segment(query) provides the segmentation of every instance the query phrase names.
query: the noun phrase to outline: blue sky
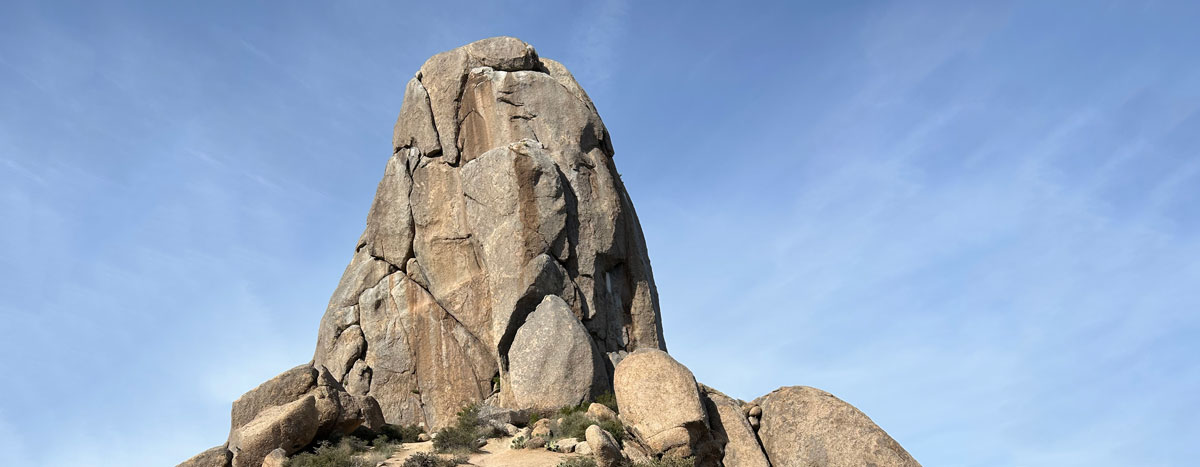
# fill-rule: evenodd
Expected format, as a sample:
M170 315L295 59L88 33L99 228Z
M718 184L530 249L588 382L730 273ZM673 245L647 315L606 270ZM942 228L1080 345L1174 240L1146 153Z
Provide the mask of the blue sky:
M484 37L513 34L569 67L592 96L614 139L616 161L643 222L660 294L669 350L703 382L748 400L780 386L802 384L826 389L863 410L927 466L1186 465L1200 455L1200 222L1200 10L1194 2L792 2L776 4L622 2L417 3L381 2L11 2L0 16L0 367L0 465L170 466L225 439L231 400L276 373L311 359L319 317L352 251L390 150L390 135L406 81L428 56Z

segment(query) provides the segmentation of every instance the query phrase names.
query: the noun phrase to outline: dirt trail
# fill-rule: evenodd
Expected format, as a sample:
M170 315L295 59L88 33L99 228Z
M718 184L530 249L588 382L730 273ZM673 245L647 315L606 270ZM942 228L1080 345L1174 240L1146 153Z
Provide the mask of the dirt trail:
M573 456L572 454L565 454L552 452L541 449L525 449L515 450L510 448L511 437L489 439L487 444L478 452L469 456L470 465L481 467L506 467L511 466L534 467L556 467L560 462ZM380 465L388 467L401 467L405 459L416 452L433 452L432 442L406 443L390 458Z

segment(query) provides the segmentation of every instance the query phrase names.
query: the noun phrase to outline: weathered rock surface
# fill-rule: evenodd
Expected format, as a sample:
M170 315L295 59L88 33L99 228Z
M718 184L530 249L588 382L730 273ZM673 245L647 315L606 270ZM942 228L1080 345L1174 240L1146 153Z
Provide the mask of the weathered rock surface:
M325 367L317 368L306 363L286 371L246 393L233 403L231 414L232 425L226 446L212 449L188 461L193 463L183 465L260 466L267 455L277 449L282 449L286 456L308 445L315 439L323 439L334 434L347 434L362 426L375 430L381 429L384 423L381 409L373 397L350 394Z
M531 437L542 437L544 438L549 436L551 432L551 420L543 418L534 423L531 427Z
M230 464L232 455L229 451L226 445L223 444L204 451L188 459L176 467L226 467Z
M316 435L321 422L315 396L309 395L287 404L266 409L248 423L234 430L230 435L229 449L232 453L232 466L237 467L259 467L270 452L280 447L289 453L298 451L310 442Z
M287 457L286 451L281 448L277 448L269 453L264 459L261 467L284 467Z
M306 364L295 367L276 376L244 394L233 402L231 413L231 429L235 429L253 420L263 410L295 401L317 385L318 370Z
M510 385L517 407L551 410L584 402L590 396L599 361L586 330L562 298L554 295L548 295L518 330L510 354Z
M588 407L586 415L596 421L611 420L615 420L619 417L612 409L605 405L598 403L591 403Z
M595 460L599 467L615 467L619 466L624 458L620 445L612 435L597 425L590 425L585 432L586 441Z
M642 350L633 353L622 361L615 370L614 388L621 419L648 439L671 429L691 424L706 424L706 413L701 400L697 384L691 372L665 352L656 350Z
M701 385L701 396L704 401L714 439L722 448L722 461L725 466L752 467L770 467L768 460L739 402L712 388Z
M654 349L643 349L634 352L620 362L615 370L614 387L621 418L626 425L631 426L652 452L672 455L678 457L695 457L698 465L715 465L720 455L719 447L712 437L708 423L707 414L701 399L698 386L691 371L663 351Z
M802 466L811 465L842 467L872 465L883 467L897 466L916 467L921 465L883 430L858 409L828 393L811 387L794 386L781 388L753 401L761 407L762 419L758 435L772 465Z
M553 408L581 401L610 389L612 368L605 357L642 348L665 349L653 279L643 236L631 203L613 163L613 151L605 126L586 94L562 64L541 58L531 46L515 38L498 36L433 56L409 82L393 134L393 150L368 215L366 229L321 321L313 364L327 368L352 394L374 396L387 422L404 425L422 423L434 430L448 425L461 407L490 398L500 406ZM550 295L558 302L552 324L570 332L551 351L568 351L537 368L526 365L542 347L531 347L530 335L548 345L546 324L529 316Z
M815 465L917 465L900 446L853 407L812 388L783 388L746 407L710 388L700 388L689 370L666 354L657 294L644 239L634 208L614 164L612 143L591 99L562 64L539 56L531 46L515 38L497 36L432 56L408 82L393 133L392 149L367 216L366 225L321 320L313 362L293 368L251 390L232 404L229 442L185 461L187 467L263 465L327 437L360 429L377 430L386 423L423 426L432 432L453 423L461 407L482 403L484 422L512 434L531 411L575 405L613 389L621 414L594 403L587 414L598 421L616 416L629 427L625 447L594 425L574 450L594 453L601 465L611 465L626 456L640 460L660 456L695 456L697 465L764 466ZM531 446L549 437L549 419L527 428Z

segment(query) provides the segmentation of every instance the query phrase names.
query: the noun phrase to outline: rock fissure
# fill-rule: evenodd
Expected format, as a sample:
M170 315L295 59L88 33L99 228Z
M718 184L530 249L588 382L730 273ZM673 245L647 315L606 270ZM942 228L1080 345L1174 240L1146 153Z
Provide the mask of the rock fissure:
M408 82L393 134L393 145L362 234L322 317L313 359L249 391L233 405L229 443L182 464L189 467L260 466L266 454L280 448L288 455L316 441L363 427L422 424L431 432L454 424L455 414L466 405L487 403L505 409L553 410L582 403L608 391L615 392L621 420L633 436L621 443L593 425L583 442L602 465L667 456L693 457L700 466L747 466L832 465L918 466L914 459L858 410L822 391L804 387L781 388L747 405L697 383L690 371L667 354L658 299L644 236L630 198L614 163L612 141L590 98L561 63L539 57L531 46L515 38L498 36L432 56Z

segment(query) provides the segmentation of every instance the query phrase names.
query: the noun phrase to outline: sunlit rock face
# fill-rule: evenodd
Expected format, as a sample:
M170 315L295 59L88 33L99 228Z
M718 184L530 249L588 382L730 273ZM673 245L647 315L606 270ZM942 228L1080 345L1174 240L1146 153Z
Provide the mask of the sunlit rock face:
M606 467L669 457L687 458L700 467L839 466L920 467L898 443L859 410L828 393L806 386L783 387L748 403L698 383L690 369L666 353L658 301L642 231L632 205L614 165L611 140L589 97L561 64L539 57L531 46L515 38L496 37L432 56L408 83L393 134L393 147L358 243L321 319L314 358L252 389L232 404L229 441L184 461L186 467L275 466L289 455L350 433L373 439L386 425L423 425L427 435L455 423L458 410L481 402L479 418L512 435L535 414L582 404L612 390L617 410L593 402L586 412L596 420L619 421L623 427L620 441L598 424L587 427L584 440L559 441ZM529 429L531 447L544 446L552 421L544 417Z
M640 348L665 349L657 296L643 235L631 202L615 168L610 138L589 97L561 64L538 56L531 46L515 38L497 36L432 56L408 83L393 135L393 150L367 218L366 228L321 321L314 365L329 369L351 394L374 396L389 423L406 425L424 422L430 429L448 425L462 406L480 401L511 408L562 406L611 390L614 359ZM551 372L541 373L539 355L558 344L572 352ZM555 310L570 310L535 320L527 319L548 296L555 296ZM559 343L541 337L550 326L561 326L569 340ZM513 374L562 379L535 386L524 379L513 385Z

